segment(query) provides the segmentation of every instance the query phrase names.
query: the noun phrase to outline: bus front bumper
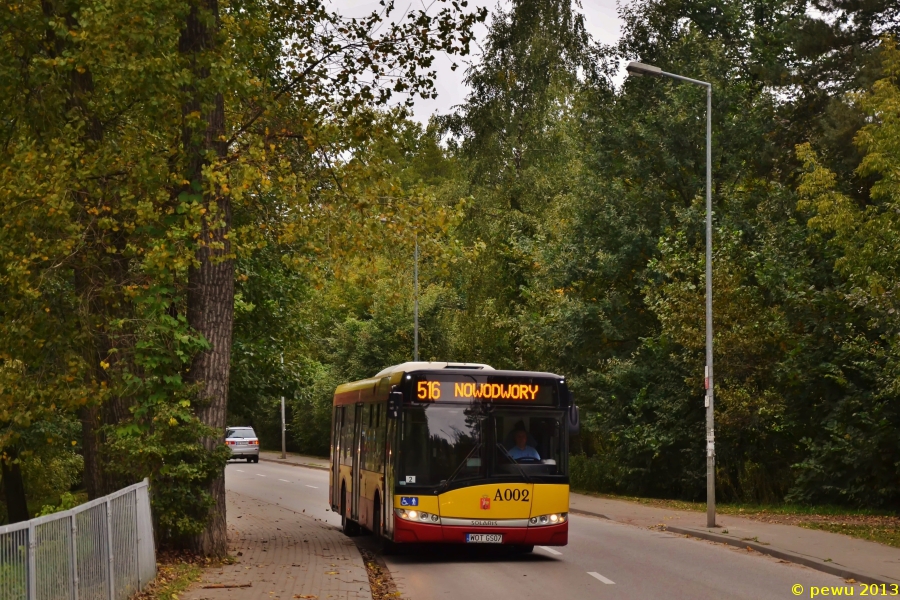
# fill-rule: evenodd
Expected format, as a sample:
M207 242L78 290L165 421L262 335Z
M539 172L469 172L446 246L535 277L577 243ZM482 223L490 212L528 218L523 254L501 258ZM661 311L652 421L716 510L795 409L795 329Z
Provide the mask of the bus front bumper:
M568 520L562 524L528 527L478 527L438 525L408 521L394 516L394 542L401 543L466 543L466 534L474 533L485 534L503 534L503 544L559 546L567 545L568 537Z

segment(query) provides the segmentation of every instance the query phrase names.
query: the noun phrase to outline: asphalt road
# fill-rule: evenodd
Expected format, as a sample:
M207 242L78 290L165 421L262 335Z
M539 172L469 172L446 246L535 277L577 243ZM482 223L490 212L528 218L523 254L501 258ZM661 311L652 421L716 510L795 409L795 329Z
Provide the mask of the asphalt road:
M801 597L810 598L810 586L845 586L842 579L752 552L595 518L571 515L569 546L552 548L537 547L532 555L511 556L490 548L440 547L415 549L384 559L404 597L413 600L464 598L468 600L544 599L575 600L605 598L666 599L705 599L720 598L773 599L796 598L791 586L803 585ZM328 472L268 462L250 464L230 463L226 470L226 489L267 502L274 503L339 526L340 517L328 509Z

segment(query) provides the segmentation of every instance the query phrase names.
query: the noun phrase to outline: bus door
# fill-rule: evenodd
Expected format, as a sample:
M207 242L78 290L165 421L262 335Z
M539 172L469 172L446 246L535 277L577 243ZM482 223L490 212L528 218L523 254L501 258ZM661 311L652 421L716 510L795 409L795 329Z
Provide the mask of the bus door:
M395 466L397 459L397 455L396 448L398 448L396 441L398 419L391 418L386 420L386 433L385 437L386 443L385 451L384 472L385 479L383 505L385 513L384 532L392 539L394 526L393 525L394 521L393 517L394 497Z
M359 501L361 485L360 478L360 457L362 446L361 438L362 424L362 416L363 404L359 403L352 407L347 407L348 410L355 410L354 427L354 432L353 439L355 444L352 459L351 492L351 518L358 521L359 517Z
M331 498L331 504L334 510L339 510L341 501L340 494L340 466L342 450L341 443L341 434L345 416L345 406L339 406L334 409L332 440Z

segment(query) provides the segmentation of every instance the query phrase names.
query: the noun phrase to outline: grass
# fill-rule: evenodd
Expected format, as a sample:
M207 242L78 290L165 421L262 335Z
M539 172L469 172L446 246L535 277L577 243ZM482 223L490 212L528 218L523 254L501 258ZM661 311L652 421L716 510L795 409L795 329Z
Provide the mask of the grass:
M158 556L157 569L157 577L139 594L135 596L133 600L179 600L179 596L201 577L204 568L208 563L192 555L179 553L165 553Z
M802 522L797 525L810 529L817 529L846 535L875 542L894 547L900 548L900 526L896 525L876 525L833 523L809 522Z
M791 504L780 504L766 505L743 503L725 503L715 506L719 514L738 516L769 523L785 524L837 533L900 548L900 516L894 512L826 505L818 506ZM706 512L706 503L697 502L606 494L573 490L591 496L639 503L644 505L677 510Z

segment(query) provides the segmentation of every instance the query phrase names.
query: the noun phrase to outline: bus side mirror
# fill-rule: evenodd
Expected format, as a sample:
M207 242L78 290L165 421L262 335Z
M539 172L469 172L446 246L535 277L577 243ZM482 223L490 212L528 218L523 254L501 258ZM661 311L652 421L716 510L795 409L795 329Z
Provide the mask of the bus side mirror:
M568 430L570 435L574 435L580 433L580 418L578 408L574 403L570 405L568 411Z
M390 419L394 419L398 418L403 398L402 392L394 391L388 395L387 410L387 417Z

